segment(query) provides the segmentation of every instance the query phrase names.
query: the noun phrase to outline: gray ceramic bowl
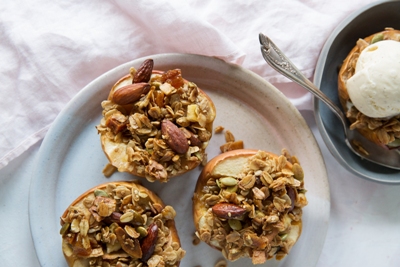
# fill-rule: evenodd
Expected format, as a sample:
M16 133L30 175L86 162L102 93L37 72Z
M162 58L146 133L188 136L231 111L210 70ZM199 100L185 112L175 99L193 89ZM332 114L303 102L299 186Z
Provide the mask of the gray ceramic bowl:
M339 106L338 91L338 82L337 81L339 68L346 56L355 45L357 40L383 30L386 27L391 27L396 29L400 29L400 1L385 1L374 3L366 6L355 12L345 19L332 33L325 44L318 60L314 77L314 83L331 99ZM362 159L350 151L346 145L343 138L343 133L339 119L329 110L325 104L314 98L314 108L317 125L324 140L329 150L342 166L351 172L363 178L379 182L391 184L400 184L400 170L386 168Z

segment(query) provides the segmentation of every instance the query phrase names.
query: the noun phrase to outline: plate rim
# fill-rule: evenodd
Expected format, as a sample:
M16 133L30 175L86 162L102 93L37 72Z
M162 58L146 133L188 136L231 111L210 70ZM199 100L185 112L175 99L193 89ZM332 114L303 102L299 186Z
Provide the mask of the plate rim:
M51 146L52 142L51 138L60 130L56 127L63 118L69 114L71 108L75 105L79 105L79 101L74 101L83 96L91 94L91 90L85 89L91 87L100 80L108 75L112 75L120 70L132 65L132 62L136 62L151 57L156 58L165 57L169 58L180 57L184 57L205 58L219 61L225 64L239 68L240 71L251 75L270 88L273 88L283 101L288 104L290 109L295 112L297 117L301 118L314 143L315 147L318 151L319 157L322 165L321 168L325 176L323 181L325 186L323 189L325 192L327 209L323 211L326 213L325 220L325 225L322 242L326 242L326 237L329 226L331 201L330 196L330 190L326 165L320 148L311 130L298 110L276 87L265 80L255 73L237 64L226 62L218 58L194 54L178 53L166 53L162 54L156 54L143 57L128 61L113 68L102 74L90 82L79 91L67 104L57 116L47 133L42 143L36 158L36 161L32 175L29 192L29 205L28 209L31 237L34 244L34 248L40 264L46 265L38 253L37 248L42 241L34 238L37 229L35 229L37 218L32 214L33 208L39 201L33 193L40 175L43 175L42 164L47 161L48 151ZM318 261L322 252L322 246L321 246L317 255L316 262Z
M320 112L320 106L321 102L317 98L313 97L313 105L314 115L316 122L318 128L321 134L321 136L328 149L335 159L347 170L358 177L365 179L365 180L377 182L383 184L389 184L396 185L400 184L400 179L396 181L392 179L377 178L367 174L359 171L350 166L347 161L344 160L342 156L336 148L330 138L327 131ZM314 81L315 85L319 88L321 84L323 71L326 63L328 53L332 45L336 38L342 31L346 27L356 18L363 13L370 9L380 5L384 5L388 3L395 2L391 0L385 0L371 3L353 12L349 15L340 23L333 30L324 44L320 52L315 69L314 76Z

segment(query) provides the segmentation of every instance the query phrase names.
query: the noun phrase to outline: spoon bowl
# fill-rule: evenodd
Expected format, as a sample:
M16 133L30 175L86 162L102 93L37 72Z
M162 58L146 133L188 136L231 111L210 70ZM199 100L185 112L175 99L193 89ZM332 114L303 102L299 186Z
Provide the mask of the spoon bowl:
M365 138L355 130L350 130L349 123L341 109L334 103L321 91L297 69L297 68L283 53L268 37L261 33L259 35L259 39L261 46L261 52L267 63L277 71L289 79L306 89L328 106L333 113L339 118L344 134L344 140L348 148L354 153L363 159L367 160L376 164L390 168L400 170L400 153L396 150L390 150L387 148L374 143Z

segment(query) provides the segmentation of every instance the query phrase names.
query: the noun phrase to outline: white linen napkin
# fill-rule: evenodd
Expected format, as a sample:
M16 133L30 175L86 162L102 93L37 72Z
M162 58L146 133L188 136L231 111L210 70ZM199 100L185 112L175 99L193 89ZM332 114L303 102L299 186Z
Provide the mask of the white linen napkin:
M319 52L330 33L339 22L354 10L372 1L368 0L343 1L293 0L272 1L254 0L242 1L238 0L166 1L155 0L137 1L120 0L112 1L84 1L15 0L3 2L0 8L0 109L2 126L0 130L0 169L44 137L53 120L71 98L88 83L103 73L125 62L148 55L173 52L199 54L218 57L227 61L242 65L273 83L286 94L299 109L311 109L310 96L305 90L295 87L269 67L264 61L260 53L258 38L260 32L267 34L308 77L312 76Z

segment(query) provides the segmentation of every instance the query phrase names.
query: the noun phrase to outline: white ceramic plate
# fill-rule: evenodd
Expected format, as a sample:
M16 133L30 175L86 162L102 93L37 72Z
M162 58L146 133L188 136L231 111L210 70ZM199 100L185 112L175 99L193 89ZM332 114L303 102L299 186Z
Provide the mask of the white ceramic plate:
M355 45L357 40L381 31L386 27L392 27L396 29L400 29L400 1L383 1L373 3L365 6L354 12L339 24L331 34L324 45L318 60L314 77L314 82L318 88L328 96L335 103L340 106L338 95L338 71L339 67L350 51ZM329 110L325 104L315 99L314 104L314 110L318 128L325 143L332 154L344 168L356 175L363 178L374 181L389 184L400 184L400 170L392 169L375 164L365 160L354 154L346 145L344 141L342 128L338 127L342 124L335 115Z
M287 148L300 159L306 175L305 180L309 204L304 210L303 233L290 255L282 261L271 261L268 266L315 266L323 246L328 226L330 206L329 190L325 166L318 146L310 130L297 110L285 97L281 92L258 76L238 66L226 63L221 60L204 56L181 54L152 55L155 63L155 69L166 70L173 68L181 68L184 77L194 82L211 96L217 109L217 116L214 126L220 125L231 131L237 139L244 140L245 148L262 149L277 153L283 148ZM106 98L113 83L128 72L131 66L138 67L145 58L141 58L122 65L104 74L85 87L66 107L57 118L46 136L40 149L36 169L33 175L30 191L29 210L31 232L39 260L42 266L67 266L62 255L59 218L63 212L73 200L88 189L106 181L129 180L135 177L124 173L116 173L110 178L105 178L101 172L107 161L100 147L99 137L95 128L101 118L101 101ZM222 257L220 253L204 244L193 246L192 239L194 228L191 212L193 192L200 167L187 174L174 178L166 184L152 183L143 180L143 184L159 194L166 204L174 206L177 212L176 221L183 248L188 252L180 266L214 266L215 262ZM219 146L224 143L224 134L218 134L213 137L207 150L209 159L219 154ZM228 266L252 266L250 259L242 259Z

